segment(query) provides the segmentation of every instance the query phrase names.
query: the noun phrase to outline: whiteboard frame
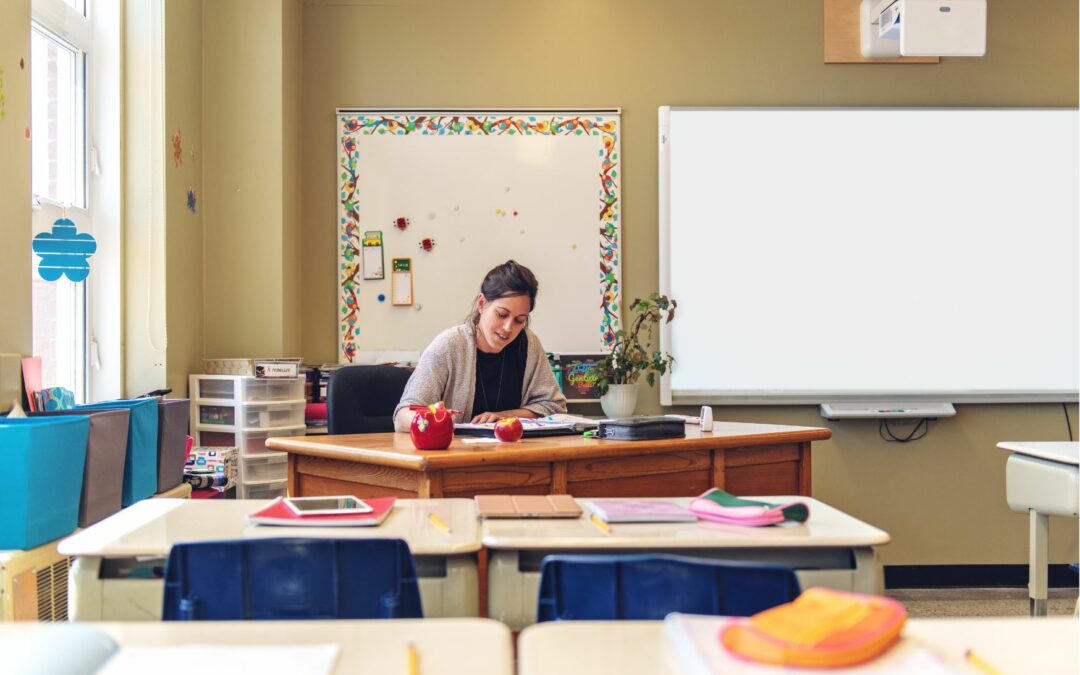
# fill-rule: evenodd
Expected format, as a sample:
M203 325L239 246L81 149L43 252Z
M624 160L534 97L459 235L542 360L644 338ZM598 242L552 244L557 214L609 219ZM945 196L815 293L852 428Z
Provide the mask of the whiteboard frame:
M531 122L525 122L535 136L555 138L572 135L573 128L583 129L587 135L604 136L598 169L602 206L598 213L599 250L598 268L600 347L609 349L621 325L622 303L622 234L621 155L621 107L591 108L430 108L346 107L335 109L336 174L347 170L345 134L342 121L345 116L379 116L397 121L411 116L438 117L528 117L572 117L607 116L612 119L601 124L594 120L582 119L565 131L554 131L554 123L541 131L531 128ZM357 275L349 275L350 258L345 254L352 238L350 224L362 235L364 227L353 218L344 195L350 188L348 178L338 177L335 198L337 204L335 285L338 310L335 317L339 363L352 363L358 351L355 339L359 332L359 301L347 286ZM351 192L355 192L357 183L354 179ZM404 134L415 130L411 125Z
M660 402L663 406L712 404L731 405L771 405L818 404L830 402L858 402L882 400L904 404L941 402L985 404L992 403L1073 403L1080 401L1080 391L1066 390L939 390L898 394L889 390L786 390L774 392L762 390L684 390L675 395L671 385L670 370L660 378ZM661 294L671 294L670 153L667 138L672 111L827 110L868 110L897 111L909 109L928 110L1078 110L1072 107L973 107L951 108L929 106L908 108L887 106L788 107L747 106L661 106L658 110L658 161L659 285ZM671 325L664 322L660 328L660 349L668 353L671 348Z

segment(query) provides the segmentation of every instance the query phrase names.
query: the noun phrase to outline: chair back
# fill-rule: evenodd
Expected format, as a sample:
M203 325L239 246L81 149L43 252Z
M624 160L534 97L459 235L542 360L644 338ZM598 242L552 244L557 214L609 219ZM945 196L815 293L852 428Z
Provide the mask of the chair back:
M407 544L399 539L343 539L283 538L181 543L173 546L166 564L163 620L262 620L419 618L423 616L413 557Z
M343 434L389 432L394 431L393 412L401 398L408 380L412 373L412 369L386 365L360 365L341 368L332 375L328 383L327 400L328 434Z
M670 612L709 615L748 616L795 599L801 590L791 567L773 564L710 560L669 555L551 555L542 561L537 621L564 620L661 620Z

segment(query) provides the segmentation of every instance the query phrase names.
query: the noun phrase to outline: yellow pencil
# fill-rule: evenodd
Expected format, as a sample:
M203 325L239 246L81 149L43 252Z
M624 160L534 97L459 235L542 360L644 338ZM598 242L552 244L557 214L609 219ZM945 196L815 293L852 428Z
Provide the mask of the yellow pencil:
M964 655L966 660L986 675L1002 675L1001 672L979 656L971 649L966 649Z
M595 514L590 515L590 519L600 530L606 534L610 534L610 526Z
M434 513L433 512L428 514L429 520L433 525L447 534L450 534L451 530L447 523Z
M407 675L420 675L419 664L419 656L418 651L413 643L408 643L407 648Z

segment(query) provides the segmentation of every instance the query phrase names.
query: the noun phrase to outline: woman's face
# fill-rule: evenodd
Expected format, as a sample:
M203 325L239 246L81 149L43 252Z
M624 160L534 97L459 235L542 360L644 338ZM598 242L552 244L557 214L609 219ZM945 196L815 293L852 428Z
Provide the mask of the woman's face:
M487 301L481 293L476 301L480 319L477 326L477 343L479 348L486 353L497 353L501 351L517 337L526 325L531 306L528 295L509 296Z

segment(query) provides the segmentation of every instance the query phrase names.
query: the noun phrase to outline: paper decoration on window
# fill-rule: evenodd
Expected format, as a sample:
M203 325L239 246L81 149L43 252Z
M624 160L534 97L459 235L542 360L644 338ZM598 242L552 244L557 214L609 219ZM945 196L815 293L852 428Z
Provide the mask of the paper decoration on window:
M396 306L409 306L413 304L413 280L411 266L411 258L393 258L392 263L392 304Z
M90 272L88 258L96 252L96 241L89 233L76 233L76 225L70 219L62 218L55 221L51 232L36 234L32 244L33 252L42 258L38 266L39 275L46 281L55 281L66 275L72 282L84 281Z
M385 278L384 269L384 256L382 231L366 231L362 240L362 250L363 280L376 280Z
M410 219L403 217L397 217L394 222L394 227L401 231L406 230L410 223Z
M196 211L196 196L195 192L193 188L188 188L187 192L186 201L187 208L193 213L197 212Z
M419 247L426 252L431 252L435 246L435 239L428 237L422 239L419 243Z
M171 137L173 149L174 166L179 167L182 165L183 161L182 136L180 128Z

